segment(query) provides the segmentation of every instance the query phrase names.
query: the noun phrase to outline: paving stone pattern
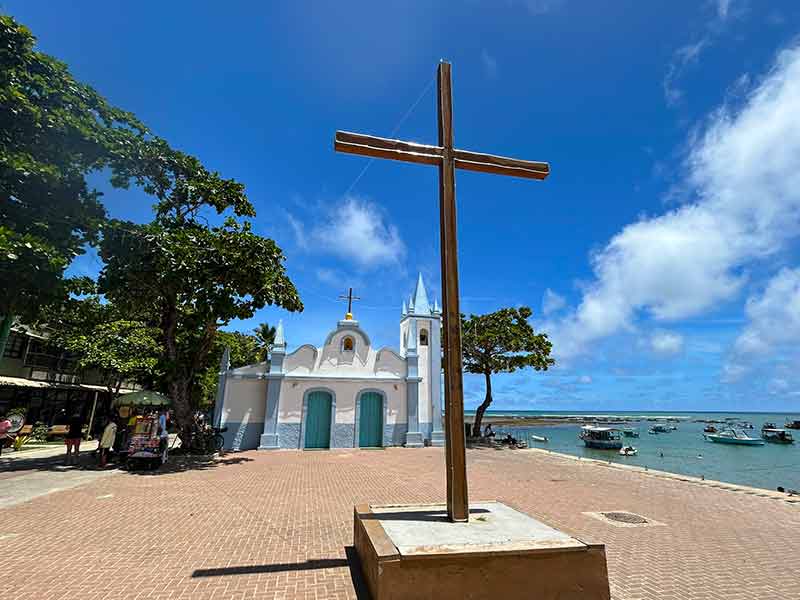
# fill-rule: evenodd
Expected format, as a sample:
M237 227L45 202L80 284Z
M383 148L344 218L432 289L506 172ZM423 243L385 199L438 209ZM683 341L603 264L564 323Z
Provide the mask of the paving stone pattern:
M434 503L444 500L444 456L441 448L410 449L392 448L381 451L338 450L327 452L279 451L230 454L211 464L184 465L174 460L171 472L154 475L119 473L73 489L52 493L0 511L0 539L3 545L3 587L17 598L93 600L106 599L206 599L357 598L348 558L352 537L352 505L359 503ZM499 499L577 537L606 543L613 597L617 600L681 599L743 600L755 597L800 599L800 506L784 500L530 451L480 449L467 452L470 493L473 501ZM628 511L659 522L659 527L619 527L584 513ZM535 580L529 590L520 590L519 598L534 597ZM1 483L14 486L13 475Z

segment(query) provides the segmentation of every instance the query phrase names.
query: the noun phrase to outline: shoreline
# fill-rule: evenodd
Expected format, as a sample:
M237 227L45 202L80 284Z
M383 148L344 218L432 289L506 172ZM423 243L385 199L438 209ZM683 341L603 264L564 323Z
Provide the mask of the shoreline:
M624 425L645 422L693 422L690 417L659 415L559 415L483 415L482 424L529 427L533 426L542 427L570 424L575 425L593 424ZM474 424L475 415L465 415L465 423ZM699 422L705 422L705 419L698 419Z
M653 477L678 481L720 489L764 497L777 500L781 500L787 503L800 505L800 495L794 495L783 492L711 479L708 479L645 467L624 464L592 458L581 457L542 448L527 448L515 450L519 452L535 452L558 457L581 463L588 463L598 466L630 471Z

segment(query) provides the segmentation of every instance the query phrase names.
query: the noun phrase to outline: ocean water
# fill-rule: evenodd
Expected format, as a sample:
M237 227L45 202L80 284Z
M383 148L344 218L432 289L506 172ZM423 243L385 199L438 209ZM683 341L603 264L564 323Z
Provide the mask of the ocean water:
M638 455L630 457L620 456L617 451L587 449L579 438L580 425L574 424L533 427L495 426L494 430L498 435L510 432L518 439L529 439L529 433L549 437L548 443L529 442L530 446L572 455L643 467L727 482L774 490L779 486L800 490L800 430L791 430L796 442L788 445L767 443L763 446L744 446L720 444L706 441L703 436L704 423L692 421L704 419L723 420L726 416L753 423L756 428L745 432L752 437L760 437L760 427L766 422L772 422L782 428L786 419L786 414L754 413L669 413L649 411L586 413L547 411L489 411L487 415L498 416L576 415L617 415L629 418L639 416L674 416L689 419L676 423L667 423L678 427L675 431L653 435L646 433L653 423L643 419L636 422L614 426L639 428L640 438L623 438L623 443L638 448ZM789 415L793 420L800 417Z

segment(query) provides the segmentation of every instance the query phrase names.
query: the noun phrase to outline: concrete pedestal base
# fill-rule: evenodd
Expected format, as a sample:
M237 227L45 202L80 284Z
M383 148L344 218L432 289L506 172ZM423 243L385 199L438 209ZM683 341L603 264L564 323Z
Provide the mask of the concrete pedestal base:
M522 598L549 600L609 600L610 596L604 546L600 544L586 544L501 503L488 502L471 505L469 523L449 523L445 505L389 506L355 506L354 543L368 587L374 600L424 600Z
M262 434L260 438L259 450L267 450L280 449L278 442L278 434Z

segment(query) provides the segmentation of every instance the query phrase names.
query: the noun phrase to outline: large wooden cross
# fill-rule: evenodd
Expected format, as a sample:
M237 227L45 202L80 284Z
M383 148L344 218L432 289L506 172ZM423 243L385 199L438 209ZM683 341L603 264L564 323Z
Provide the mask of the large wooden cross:
M439 166L441 257L445 388L447 507L450 520L456 522L467 521L469 508L466 471L461 340L457 254L457 237L455 191L455 168L543 180L550 172L548 163L521 160L455 149L453 145L451 64L443 61L438 66L438 146L426 145L341 131L336 131L334 147L337 151L355 154Z

